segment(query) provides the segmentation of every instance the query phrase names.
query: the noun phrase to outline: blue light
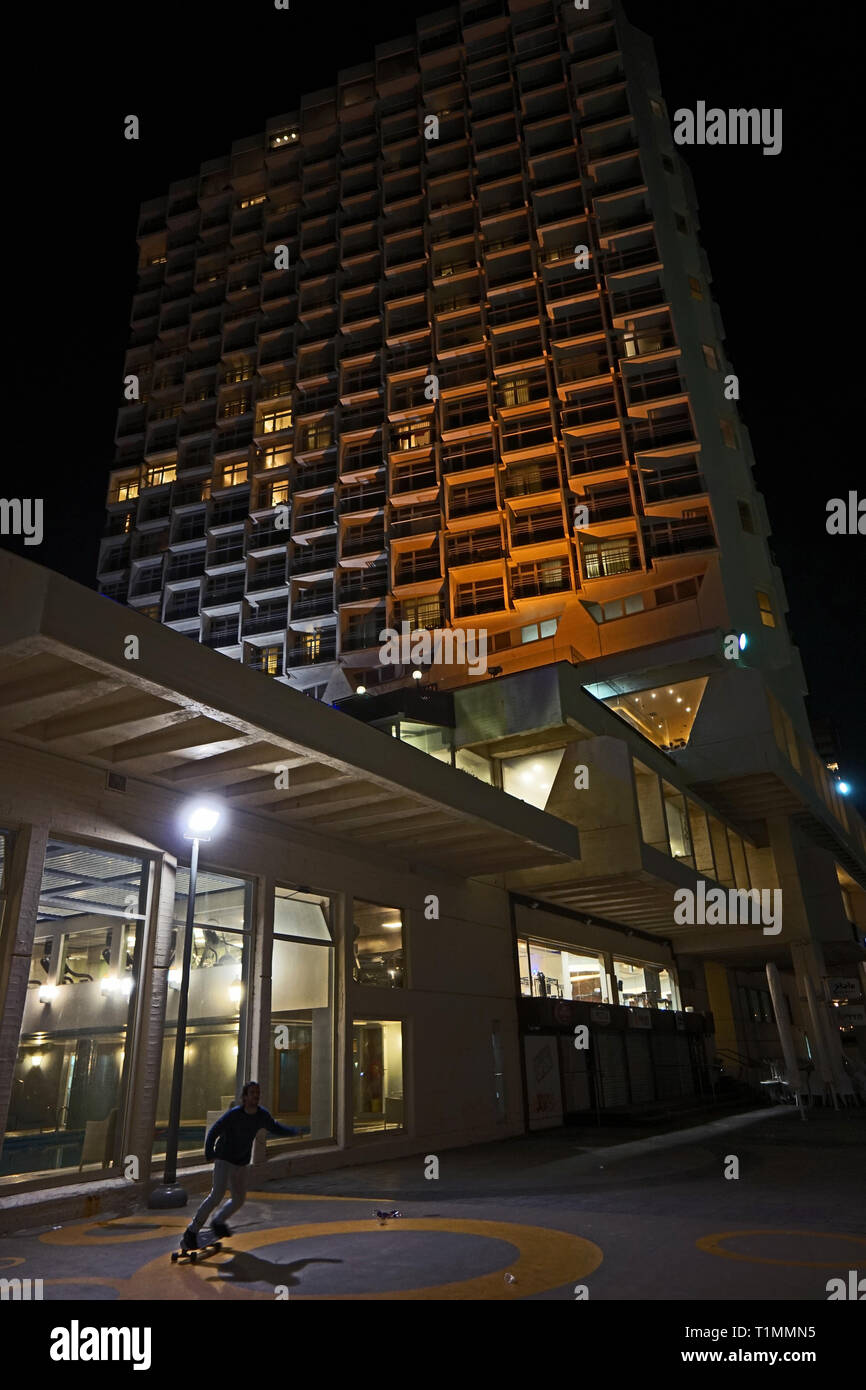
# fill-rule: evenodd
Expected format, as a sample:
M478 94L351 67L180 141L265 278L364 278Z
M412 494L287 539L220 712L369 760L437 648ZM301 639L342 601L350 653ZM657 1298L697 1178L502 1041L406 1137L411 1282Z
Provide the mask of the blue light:
M836 789L841 795L846 796L850 794L851 788L850 784L845 781L838 781L836 784Z
M738 640L739 647L741 651L745 650L748 644L747 634L741 633Z

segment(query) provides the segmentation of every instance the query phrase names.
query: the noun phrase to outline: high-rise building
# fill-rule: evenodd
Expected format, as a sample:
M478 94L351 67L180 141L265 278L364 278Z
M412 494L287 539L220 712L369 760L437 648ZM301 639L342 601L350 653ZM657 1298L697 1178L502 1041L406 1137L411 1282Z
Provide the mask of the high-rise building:
M561 658L580 662L719 627L748 633L785 700L799 699L803 680L785 628L785 591L766 547L767 517L753 483L748 435L740 422L687 169L676 152L650 44L612 5L463 3L418 24L416 37L390 43L267 127L143 206L139 227L140 269L99 574L103 592L284 681L330 699L348 694L358 684L401 683L410 671L378 665L381 629L484 626L496 662L505 672ZM701 695L653 715L669 746L685 741ZM432 671L439 684L462 684L466 670Z
M675 936L695 1007L711 1010L728 1057L764 1056L769 1005L744 1002L769 967L781 969L796 997L803 1053L822 1052L822 1076L842 1077L841 1042L866 1048L861 1012L821 1014L864 962L866 830L810 735L802 667L787 630L784 585L767 543L770 531L704 251L691 177L674 141L650 41L629 25L615 0L574 4L470 0L428 18L283 116L141 209L139 281L99 573L103 593L578 826L581 860L503 877L509 889L633 931ZM673 917L675 891L701 896L703 878L732 893L784 893L784 932ZM456 660L454 643L429 660L383 660L383 631L468 630L485 643L486 661ZM538 940L563 944L548 922ZM533 992L530 955L520 988Z

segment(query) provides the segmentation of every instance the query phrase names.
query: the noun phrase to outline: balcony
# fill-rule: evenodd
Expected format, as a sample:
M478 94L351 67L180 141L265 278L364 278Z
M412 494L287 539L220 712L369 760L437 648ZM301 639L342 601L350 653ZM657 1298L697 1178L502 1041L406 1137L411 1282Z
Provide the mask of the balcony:
M515 577L512 584L512 595L515 600L522 600L542 597L551 593L561 592L571 588L571 579L568 564L564 561L557 574L547 574L540 572L533 576L525 576Z
M289 573L293 578L298 576L332 570L337 566L336 546L321 547L305 546L299 546L289 562Z
M238 628L236 622L226 627L212 628L210 632L202 638L202 644L212 648L224 648L239 645Z
M229 584L207 586L202 597L201 605L202 609L234 604L241 601L244 595L244 576L240 575Z
M513 547L541 544L553 541L561 541L565 538L561 514L554 517L536 520L519 513L512 516L511 539Z
M249 578L247 582L247 592L251 593L283 588L286 586L286 567L283 562L278 565L258 568Z
M686 394L685 384L681 378L678 369L674 366L655 373L637 377L623 373L623 382L625 389L628 410L636 409L645 414L640 408L650 402Z
M406 555L402 554L396 557L394 576L394 586L398 587L442 579L442 568L437 548L436 553L428 552L411 552Z
M343 559L369 553L377 553L385 549L384 530L378 527L368 530L361 528L353 528L345 532L342 540L341 555Z
M282 605L277 608L263 612L258 611L243 619L242 626L242 635L246 637L266 633L282 633L286 631L288 623L286 606Z
M503 426L501 434L501 451L503 456L508 453L514 453L529 449L542 448L553 445L553 432L548 417L542 417L545 423L537 425L527 425L522 428L516 429L512 427L513 422L508 422Z
M448 510L449 519L458 519L498 510L498 504L495 489L491 489L476 494L464 499L449 499Z
M403 508L393 513L390 528L391 537L396 539L435 532L439 531L441 524L441 516L438 505L431 511L422 511L413 507Z
M662 503L680 498L690 497L706 493L706 483L700 471L695 466L675 472L669 471L641 469L641 478L646 505Z
M339 509L341 515L380 509L384 508L386 501L386 491L382 488L376 488L344 489L340 500Z
M462 566L484 564L502 558L504 553L501 535L497 535L488 538L478 539L471 535L465 538L459 536L449 537L447 555L449 566Z
M296 514L292 523L292 535L302 535L330 529L336 526L336 522L333 505L327 508L306 511Z
M339 604L346 604L380 599L388 593L388 575L384 569L379 573L372 573L368 571L359 571L344 573L340 577L339 596Z
M652 560L699 550L716 548L717 541L713 526L707 521L702 520L668 524L663 527L650 527L646 533L646 539L648 559Z
M380 614L374 621L351 625L341 638L341 652L356 652L381 647L380 635L384 624L384 614Z
M326 591L316 592L312 591L302 592L293 598L291 608L291 621L333 615L335 611L333 588L329 585Z
M316 634L315 639L303 644L291 646L288 650L286 660L286 669L296 667L308 667L335 661L336 657L336 639L335 634L330 633L320 637Z
M390 488L391 496L397 496L438 488L438 479L435 466L422 469L400 469L394 468Z
M560 484L559 470L555 467L548 468L534 468L522 471L511 470L506 474L504 488L506 498L515 498L528 496L552 490L559 490Z

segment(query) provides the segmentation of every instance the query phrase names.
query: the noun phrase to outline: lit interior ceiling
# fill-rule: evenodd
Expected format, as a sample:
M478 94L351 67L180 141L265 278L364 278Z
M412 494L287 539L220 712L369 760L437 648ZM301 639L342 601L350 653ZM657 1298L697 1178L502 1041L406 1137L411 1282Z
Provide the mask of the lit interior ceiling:
M603 701L607 706L630 723L659 748L669 750L686 747L707 685L707 676L670 685L664 684L651 686L641 691L613 696Z

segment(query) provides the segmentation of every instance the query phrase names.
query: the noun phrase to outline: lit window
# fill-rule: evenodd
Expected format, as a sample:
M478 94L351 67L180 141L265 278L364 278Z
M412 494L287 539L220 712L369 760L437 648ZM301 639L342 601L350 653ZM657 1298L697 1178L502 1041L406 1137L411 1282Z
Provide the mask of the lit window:
M537 624L532 624L521 627L521 642L524 643L538 640L539 634Z
M720 424L721 432L724 443L728 448L735 449L738 447L737 435L733 425L728 419L721 419Z
M263 468L268 470L288 466L291 461L291 450L287 448L269 448L264 451L263 460Z
M387 907L353 899L353 977L356 983L394 988L404 986L403 919L400 908Z
M718 370L719 364L717 355L713 347L706 344L702 344L702 349L706 365L713 370Z
M396 438L397 448L402 451L406 451L430 446L431 440L431 433L429 425L422 421L405 423L399 426L396 431Z
M292 414L291 409L262 415L260 433L268 433L277 432L291 427L292 423Z
M117 487L116 501L127 501L138 497L139 493L139 486L138 477L119 480Z
M763 626L776 627L776 621L770 597L765 593L761 591L756 591L757 602Z
M247 464L245 461L228 465L224 468L222 478L222 486L227 488L232 487L247 481Z
M650 104L653 115L660 119L664 119L664 108L662 102L655 98L650 98Z
M698 301L702 301L704 297L703 290L700 280L696 277L690 275L688 279L691 297Z
M530 398L530 388L528 376L519 376L503 382L503 406L508 407L529 403Z
M263 194L240 201L239 206L241 210L245 209L265 203L267 200L267 195Z
M289 496L289 484L288 480L283 480L272 485L269 492L269 499L267 505L274 507L287 503Z
M176 464L172 463L152 468L148 471L146 479L146 487L154 487L169 483L174 481L176 477Z

